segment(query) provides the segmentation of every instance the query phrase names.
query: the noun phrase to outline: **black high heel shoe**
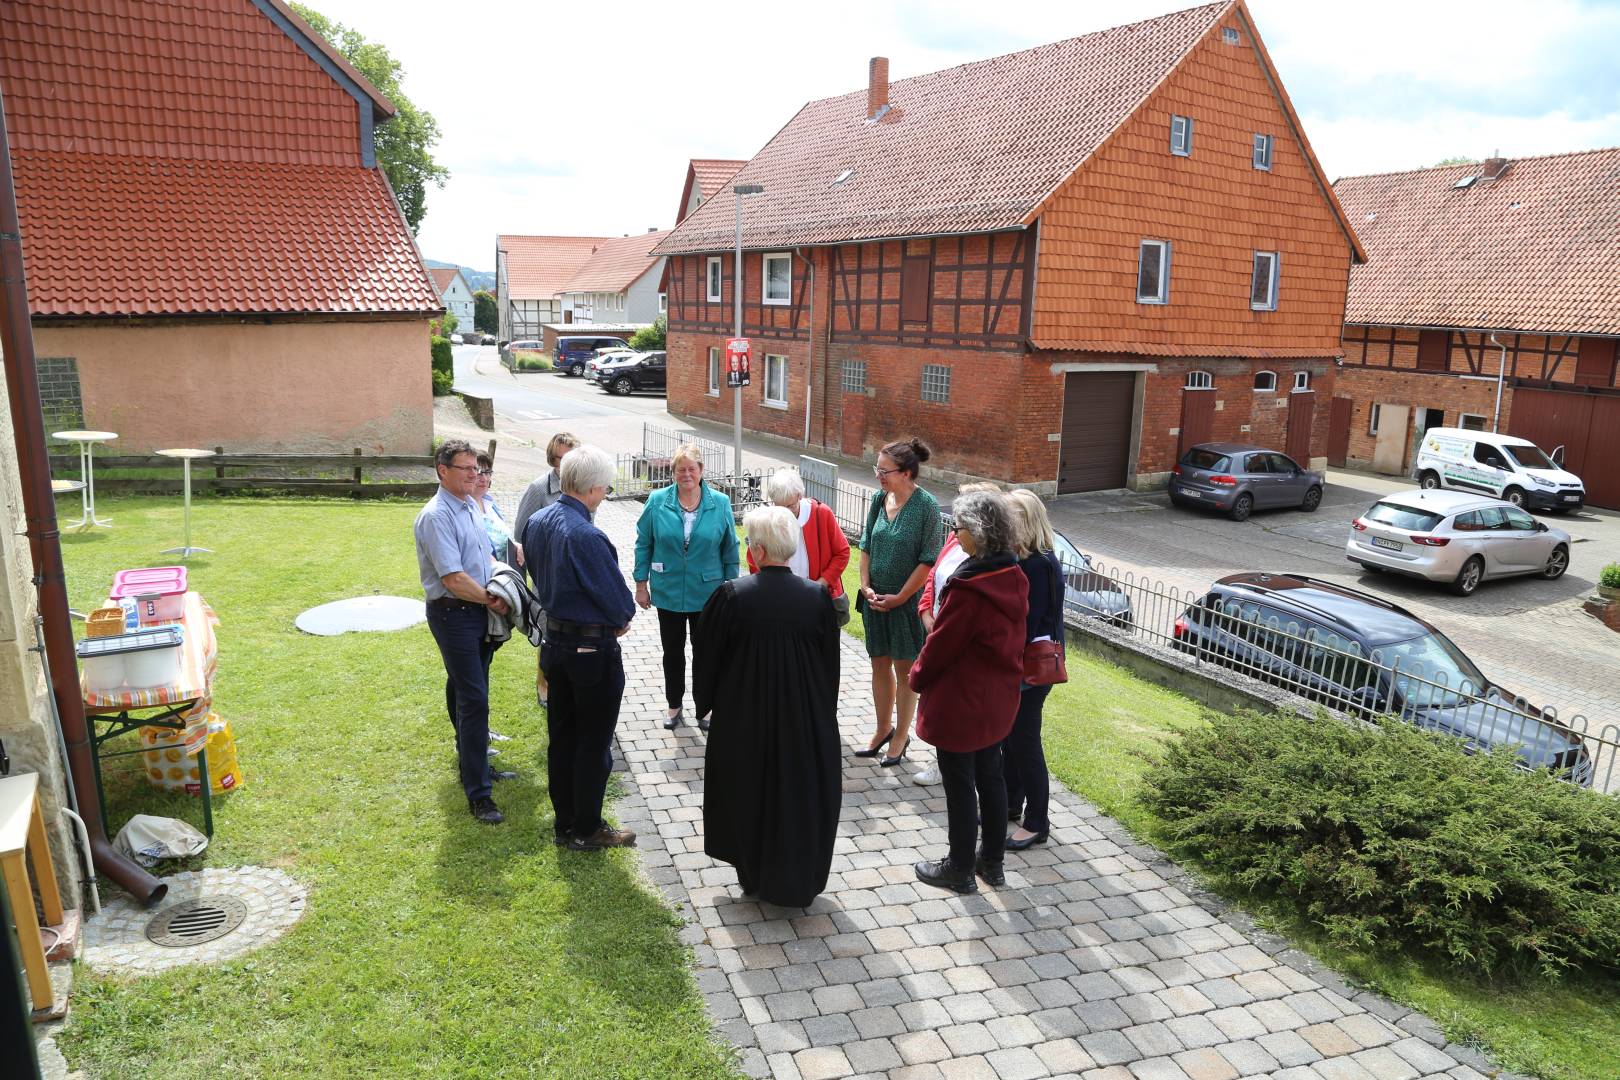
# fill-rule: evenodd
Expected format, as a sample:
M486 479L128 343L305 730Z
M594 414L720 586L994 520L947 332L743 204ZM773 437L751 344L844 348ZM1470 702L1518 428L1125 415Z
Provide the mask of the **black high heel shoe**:
M879 752L891 742L895 731L891 729L890 733L880 740L874 745L868 748L854 751L853 756L860 758L871 758L879 756Z
M1013 839L1010 835L1005 842L1005 849L1011 851L1022 851L1036 845L1045 845L1048 841L1050 834L1046 831L1041 831L1021 840Z
M663 727L669 730L673 730L681 726L684 720L684 713L682 709L678 709L673 716L667 716L663 721Z
M886 756L880 761L880 766L886 768L897 766L900 762L904 760L909 749L909 737L907 742L897 754Z

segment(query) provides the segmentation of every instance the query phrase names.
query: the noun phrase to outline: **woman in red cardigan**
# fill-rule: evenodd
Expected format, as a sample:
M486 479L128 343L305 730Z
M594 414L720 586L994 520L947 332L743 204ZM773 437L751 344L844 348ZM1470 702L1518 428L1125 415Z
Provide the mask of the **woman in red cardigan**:
M796 469L784 468L776 471L767 479L765 493L770 503L788 509L794 516L799 528L800 544L788 565L799 577L825 582L839 613L839 626L848 621L848 602L844 595L842 575L850 560L851 549L831 507L806 496L802 478ZM748 565L750 573L758 572L750 551Z
M993 886L1004 884L1003 859L1006 837L1005 805L1006 793L999 746L1011 730L1019 706L1029 583L1016 563L1016 519L1005 495L977 491L958 498L952 506L957 541L968 557L947 582L937 617L909 674L909 685L920 694L918 736L935 746L946 796L950 853L946 859L915 864L916 875L922 882L962 893L977 892L977 875ZM983 807L982 848L974 852Z

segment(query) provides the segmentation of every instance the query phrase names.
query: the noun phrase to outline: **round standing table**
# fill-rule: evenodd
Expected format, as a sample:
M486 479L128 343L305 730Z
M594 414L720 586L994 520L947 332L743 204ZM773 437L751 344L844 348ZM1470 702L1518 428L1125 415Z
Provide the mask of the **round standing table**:
M118 437L116 433L106 431L84 430L71 430L53 433L52 437L60 441L77 443L79 447L83 488L82 500L83 510L81 518L76 522L63 524L67 528L85 528L93 526L111 527L111 519L101 519L96 516L92 463L92 448L94 444L110 442Z
M193 460L214 456L214 451L202 449L186 448L173 448L154 451L157 455L182 460L184 473L184 546L177 548L164 550L162 554L178 554L183 559L197 553L211 553L211 549L192 546L190 524L191 484L191 464Z

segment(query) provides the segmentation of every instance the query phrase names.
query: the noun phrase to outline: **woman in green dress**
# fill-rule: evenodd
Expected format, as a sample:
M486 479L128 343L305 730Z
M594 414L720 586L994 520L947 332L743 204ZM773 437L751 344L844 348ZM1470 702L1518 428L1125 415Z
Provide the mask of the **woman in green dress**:
M872 663L872 684L877 716L877 732L867 747L854 753L861 758L877 757L886 746L891 752L880 761L883 767L893 767L905 758L918 699L908 684L908 671L922 648L924 632L914 597L924 584L943 543L943 525L937 500L916 482L920 464L928 460L931 451L918 439L894 441L881 449L874 471L881 486L870 502L861 543L859 608L863 619L866 646Z

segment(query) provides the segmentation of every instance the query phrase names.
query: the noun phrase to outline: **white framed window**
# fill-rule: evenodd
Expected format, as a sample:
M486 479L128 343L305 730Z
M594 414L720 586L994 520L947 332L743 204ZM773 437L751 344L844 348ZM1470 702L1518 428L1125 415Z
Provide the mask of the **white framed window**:
M722 258L717 256L707 258L706 281L707 285L706 298L708 302L722 302L723 270Z
M1241 40L1239 32L1235 27L1227 26L1222 29L1223 43L1227 45L1239 45Z
M1195 390L1212 390L1214 386L1213 376L1210 372L1202 370L1194 370L1187 373L1184 389Z
M658 295L658 312L662 315L667 314L668 308L668 299L666 293L660 292Z
M1293 392L1304 392L1310 390L1310 373L1307 369L1294 372L1293 380Z
M921 400L937 403L948 403L950 397L951 367L947 365L924 364L922 368Z
M764 404L771 407L784 408L788 406L787 393L787 356L766 354L765 359Z
M1171 254L1171 242L1161 240L1141 240L1139 252L1139 266L1136 298L1139 303L1166 304L1168 300Z
M1277 299L1280 256L1275 252L1255 252L1253 260L1253 273L1251 285L1251 308L1255 310L1275 310L1277 306Z
M1267 370L1255 373L1253 389L1257 392L1274 392L1277 387L1277 376L1275 372Z
M866 389L866 362L862 360L846 360L842 362L840 382L842 393L863 394Z
M1381 408L1380 404L1374 403L1370 406L1369 417L1368 433L1375 436L1378 434Z
M1460 429L1482 431L1486 430L1487 418L1483 415L1463 413L1460 418L1459 425Z
M1272 165L1273 145L1273 137L1269 134L1255 133L1253 137L1253 167L1258 170L1270 171Z
M1173 155L1180 156L1190 156L1192 152L1193 138L1193 118L1172 114L1170 128L1170 150Z
M773 305L788 305L791 301L791 256L788 252L763 255L762 264L763 290L763 303Z
M708 351L707 386L707 395L719 397L721 377L721 348L711 346Z

